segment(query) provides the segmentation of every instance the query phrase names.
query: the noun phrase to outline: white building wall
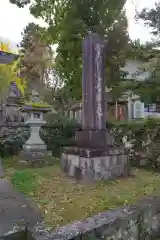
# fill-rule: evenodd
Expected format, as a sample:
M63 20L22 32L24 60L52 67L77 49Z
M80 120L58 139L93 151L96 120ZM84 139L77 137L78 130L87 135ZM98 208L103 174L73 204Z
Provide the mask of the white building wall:
M148 71L142 72L139 74L136 73L140 72L140 68L142 67L144 63L142 61L134 60L127 60L125 66L120 69L126 72L128 72L127 76L124 78L129 79L136 79L140 81L143 81L147 79L151 76L151 73Z
M125 66L122 68L120 69L126 72L128 72L127 77L126 75L125 79L134 79L140 81L144 81L148 79L151 75L151 72L147 71L143 72L140 72L140 68L142 68L144 63L142 61L134 60L127 60ZM130 120L136 117L135 114L135 108L134 106L136 101L139 100L139 97L136 95L129 93L128 98L128 119ZM159 113L151 112L147 112L144 107L144 103L142 103L142 107L141 110L143 113L141 112L141 114L142 118L150 116L158 116L160 115Z

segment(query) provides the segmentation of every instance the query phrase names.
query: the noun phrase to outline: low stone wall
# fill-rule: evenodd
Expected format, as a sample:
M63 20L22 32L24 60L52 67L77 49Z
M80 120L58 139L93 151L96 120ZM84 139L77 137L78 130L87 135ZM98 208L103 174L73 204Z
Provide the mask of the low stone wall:
M7 234L2 237L4 238L0 238L0 240L29 240L33 240L31 236L30 239L26 238L29 237L26 235L28 235L27 231L20 230L20 231L15 232L11 233L13 232Z
M86 219L83 221L76 221L72 223L49 232L44 226L43 222L39 223L33 227L29 227L27 223L20 227L14 227L14 229L3 236L0 237L0 239L9 240L74 240L99 240L103 239L112 240L158 240L160 236L160 196L156 196L154 197L148 197L142 200L135 205L128 206L119 208L109 211L107 211Z
M29 230L31 231L33 240L53 240L78 240L82 239L89 240L98 240L102 239L113 240L142 240L157 239L158 236L160 236L160 196L156 196L154 197L148 197L142 200L135 205L124 207L118 208L114 210L101 213L97 215L87 219L83 221L76 221L73 223L57 229L53 232L48 233L47 231L43 230L41 226L36 226Z

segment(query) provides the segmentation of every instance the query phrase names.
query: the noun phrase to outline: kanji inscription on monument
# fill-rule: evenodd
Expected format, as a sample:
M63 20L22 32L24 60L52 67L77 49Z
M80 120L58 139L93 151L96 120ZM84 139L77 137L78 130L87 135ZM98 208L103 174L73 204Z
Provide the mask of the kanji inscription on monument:
M82 131L76 132L76 140L79 147L83 147L98 148L105 148L106 142L106 125L105 96L105 49L106 45L104 39L98 35L94 33L89 33L85 38L83 42L83 54L82 59L83 57L82 86Z
M103 39L96 34L91 34L91 33L84 39L83 46L83 66L82 89L82 95L83 111L83 115L82 128L88 130L104 130L105 128L105 96L104 98L105 93L104 84L105 86L104 79L104 74L105 76L104 69L104 63L105 59L104 57L105 47L105 43Z

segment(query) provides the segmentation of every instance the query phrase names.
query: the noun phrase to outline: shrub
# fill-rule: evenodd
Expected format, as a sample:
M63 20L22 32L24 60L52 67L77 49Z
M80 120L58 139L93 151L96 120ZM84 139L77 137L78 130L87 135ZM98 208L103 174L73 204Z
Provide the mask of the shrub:
M63 147L66 146L70 146L74 144L74 135L76 130L81 129L81 126L75 121L71 121L66 118L59 118L61 119L57 119L57 121L52 122L52 124L43 126L41 129L41 137L47 145L48 146L48 150L51 150L54 156L59 156Z
M149 118L144 120L139 120L112 122L107 122L106 126L114 136L116 143L122 145L125 136L126 141L131 143L132 149L132 154L135 157L142 157L148 159L151 165L156 168L160 168L160 119ZM40 137L44 140L48 147L48 150L52 151L53 156L59 156L64 146L70 146L74 144L74 139L75 131L81 129L81 126L74 120L69 119L66 117L60 116L50 113L47 117L47 125L43 126L40 131ZM29 136L29 131L27 127L20 127L22 128L13 129L8 132L4 132L0 140L0 155L9 155L18 154L22 146L25 142Z
M143 120L137 121L136 120L125 122L117 122L109 124L110 128L110 129L113 133L117 142L122 144L122 140L123 136L126 136L127 141L130 142L134 143L132 149L135 157L140 158L144 158L148 159L148 163L153 167L157 168L160 167L160 159L159 155L160 151L160 119L158 118L148 118Z
M58 116L56 114L56 117L53 114L49 115L50 119L48 120L48 124L44 126L40 129L40 135L43 140L44 140L48 147L48 150L52 151L53 155L55 156L59 156L61 152L62 147L67 146L73 145L74 143L74 134L77 128L80 128L79 123L78 125L76 121L67 119L69 118ZM0 152L1 156L3 156L18 155L21 150L23 145L27 140L29 137L29 128L24 126L20 126L22 127L5 128L1 129L0 146Z
M1 131L0 146L0 155L3 156L18 155L21 149L23 144L25 143L29 136L29 129L26 127L19 127L17 128L11 128L7 129L3 128Z

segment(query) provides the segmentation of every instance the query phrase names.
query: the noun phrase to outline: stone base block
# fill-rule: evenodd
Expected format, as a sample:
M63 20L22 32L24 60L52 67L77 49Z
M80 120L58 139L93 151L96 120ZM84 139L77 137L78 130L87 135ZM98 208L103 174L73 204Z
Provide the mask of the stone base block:
M126 150L124 150L126 149L118 146L116 147L106 149L108 150L102 149L90 149L86 148L72 147L67 147L63 148L63 152L70 155L77 155L81 157L91 158L95 157L104 156L108 155L106 156L120 155L124 155L128 154Z
M42 167L47 164L51 163L52 157L52 152L46 151L32 152L22 151L20 154L20 165L27 166L25 165L32 167Z
M77 155L69 153L63 153L61 157L61 167L64 172L70 177L73 177L77 179L88 180L113 180L120 177L126 177L130 175L130 171L131 169L128 154L124 153L123 151L121 152L117 150L113 149L113 154L111 154L111 149L110 151L110 155L106 155L95 157L84 157Z
M136 156L134 156L131 160L131 165L135 167L143 167L147 166L148 162L148 159L145 157L138 155Z
M100 130L90 131L84 130L82 131L76 131L75 133L75 137L76 145L81 148L85 147L88 148L93 148L100 149L105 147L106 143L106 130L104 130L98 131Z

